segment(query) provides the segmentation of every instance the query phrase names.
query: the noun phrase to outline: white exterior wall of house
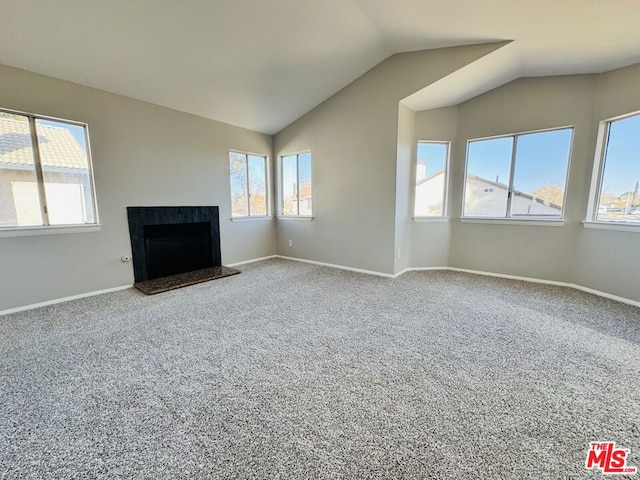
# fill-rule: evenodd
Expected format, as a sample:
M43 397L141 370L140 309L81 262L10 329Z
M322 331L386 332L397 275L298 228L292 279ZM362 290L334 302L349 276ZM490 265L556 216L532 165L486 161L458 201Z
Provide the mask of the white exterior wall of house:
M42 225L41 209L37 184L33 170L25 170L4 168L0 165L0 214L1 221L0 226L35 226ZM46 178L45 192L50 224L54 225L77 224L84 224L87 217L87 209L91 209L92 201L89 190L84 186L87 173L61 172L47 172L45 168ZM94 217L92 211L89 216Z
M468 178L465 185L464 216L473 216L504 217L506 212L507 206L508 192L506 188L501 188L476 178Z
M416 217L425 216L441 216L444 200L444 173L443 172L432 176L417 184L415 190L415 204L414 213Z
M508 191L506 187L478 178L469 177L465 185L465 207L464 216L473 217L504 217L506 212ZM444 173L440 172L429 177L416 185L415 196L415 216L438 216L442 210L444 195ZM534 216L559 217L562 212L562 207L541 202L517 191L511 203L512 216Z
M38 193L33 171L0 168L0 220L0 226L20 224L21 225L37 225L41 224L41 218L32 214L39 211ZM16 208L16 200L24 205L33 205L36 209L20 209Z
M308 216L312 215L312 197L302 197L298 202L298 209L299 215L304 216Z
M508 189L504 186L499 186L494 183L471 177L466 180L465 191L464 216L497 217L504 217L507 209ZM529 197L516 192L511 203L512 216L548 216L559 217L562 212L561 208L541 203Z
M88 181L88 173L75 173L71 172L67 173L60 172L48 173L45 170L46 178L45 192L50 225L83 224L89 216L91 221L93 221L92 203L91 194L86 185L86 181Z
M559 218L562 213L562 208L559 206L554 206L534 200L526 196L516 194L512 200L511 209L511 216L533 216L554 217Z

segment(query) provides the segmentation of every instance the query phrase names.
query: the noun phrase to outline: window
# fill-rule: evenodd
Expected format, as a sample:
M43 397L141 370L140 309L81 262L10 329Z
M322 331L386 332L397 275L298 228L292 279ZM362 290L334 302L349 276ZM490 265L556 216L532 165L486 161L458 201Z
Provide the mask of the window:
M414 217L442 217L446 215L446 190L449 150L449 142L419 142L417 146L415 197Z
M229 153L231 193L232 217L264 216L268 215L267 183L267 157L231 151Z
M295 216L312 216L312 195L311 172L311 152L306 152L298 154L281 156L281 202L282 215Z
M640 196L638 190L640 179L640 114L635 114L604 122L601 127L600 147L598 151L600 161L596 163L594 173L595 188L592 188L592 220L599 222L618 222L630 224L640 224Z
M97 224L97 214L95 204L87 128L86 124L3 110L0 113L0 226L9 229L28 227Z
M514 218L518 219L545 218L562 218L572 138L574 128L565 128L470 141L468 142L466 176L463 212L463 217Z

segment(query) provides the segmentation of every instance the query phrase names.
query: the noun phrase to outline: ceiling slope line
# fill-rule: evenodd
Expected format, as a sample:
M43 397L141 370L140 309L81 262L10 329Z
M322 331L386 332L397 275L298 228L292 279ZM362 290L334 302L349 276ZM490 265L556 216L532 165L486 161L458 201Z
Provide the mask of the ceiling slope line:
M419 111L456 105L521 77L521 72L516 41L509 40L501 42L500 47L450 73L446 76L430 84L400 100L401 103L415 111Z

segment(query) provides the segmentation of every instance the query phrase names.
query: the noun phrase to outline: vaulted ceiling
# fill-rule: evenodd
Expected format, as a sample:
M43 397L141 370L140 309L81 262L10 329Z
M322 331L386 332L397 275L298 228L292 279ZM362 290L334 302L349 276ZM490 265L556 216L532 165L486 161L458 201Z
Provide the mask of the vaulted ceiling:
M67 0L45 1L1 0L0 63L63 79L266 133L276 133L390 55L398 52L503 40L513 41L478 63L406 101L414 110L456 103L517 77L600 72L640 62L640 5L637 0L437 0Z

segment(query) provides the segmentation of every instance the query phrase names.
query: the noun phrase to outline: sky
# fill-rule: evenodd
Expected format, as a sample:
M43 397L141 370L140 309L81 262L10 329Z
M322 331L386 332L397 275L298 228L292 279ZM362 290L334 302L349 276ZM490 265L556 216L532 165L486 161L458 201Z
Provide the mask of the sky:
M525 193L530 193L538 187L550 183L558 183L564 186L571 140L571 128L521 135L517 137L514 188ZM634 190L636 182L640 182L640 114L612 122L610 127L603 179L602 190L618 196L626 192ZM497 175L501 183L509 184L512 137L505 137L470 142L468 156L468 172L495 182Z
M426 170L425 175L427 176L439 170L444 168L447 156L447 144L440 143L419 142L417 149L417 158L426 162Z
M605 168L603 177L602 190L617 195L634 190L636 182L640 181L640 114L615 121L610 124L609 139L605 161Z

